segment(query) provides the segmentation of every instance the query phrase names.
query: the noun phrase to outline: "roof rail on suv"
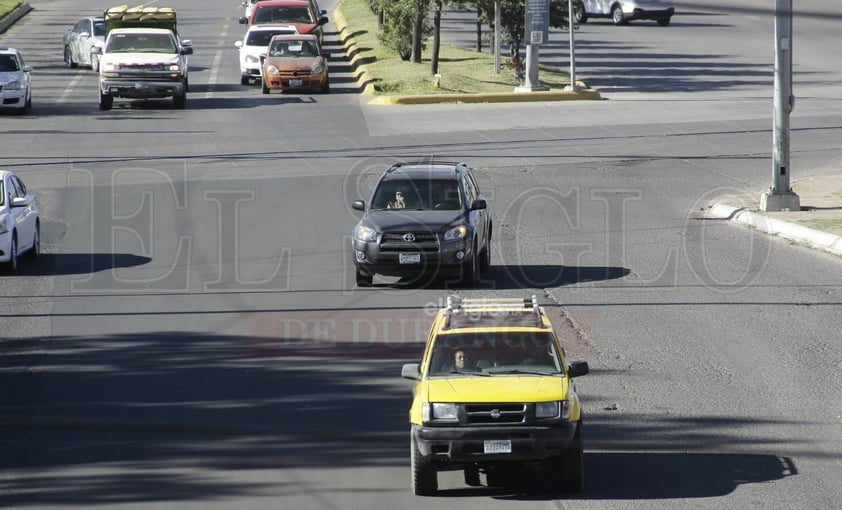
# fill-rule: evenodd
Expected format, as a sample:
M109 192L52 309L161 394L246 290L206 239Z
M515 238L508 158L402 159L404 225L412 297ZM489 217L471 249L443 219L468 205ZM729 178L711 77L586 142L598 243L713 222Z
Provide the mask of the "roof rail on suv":
M503 314L510 316L533 316L537 327L544 327L543 313L538 303L536 294L529 298L462 298L455 296L448 296L446 302L445 321L442 329L450 329L454 312L462 311L475 317L479 317L483 315L492 316L499 316Z

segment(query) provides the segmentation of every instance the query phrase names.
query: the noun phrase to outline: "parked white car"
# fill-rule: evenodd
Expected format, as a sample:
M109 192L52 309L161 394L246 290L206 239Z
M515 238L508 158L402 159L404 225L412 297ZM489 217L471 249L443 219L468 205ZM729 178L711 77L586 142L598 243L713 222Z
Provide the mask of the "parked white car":
M575 18L578 23L584 23L590 18L611 18L615 25L623 25L633 20L654 20L661 26L668 26L675 11L674 5L667 0L575 0Z
M274 24L272 25L254 25L250 26L242 40L235 41L235 45L239 50L239 56L241 72L241 84L246 85L250 84L251 80L261 80L261 71L260 54L266 54L269 43L274 35L293 35L298 34L297 28L293 25Z
M99 69L99 54L92 51L92 47L104 47L106 28L104 18L91 16L80 19L75 25L64 34L63 41L64 61L67 68L75 68L79 65L88 66L95 72Z
M14 48L0 47L0 109L14 109L21 115L27 114L32 105L31 92L31 79L30 74L34 68L25 64L20 52Z
M40 253L40 213L37 199L27 188L19 177L12 172L0 170L0 261L7 273L15 273L18 269L18 256L25 253L32 259L37 258Z

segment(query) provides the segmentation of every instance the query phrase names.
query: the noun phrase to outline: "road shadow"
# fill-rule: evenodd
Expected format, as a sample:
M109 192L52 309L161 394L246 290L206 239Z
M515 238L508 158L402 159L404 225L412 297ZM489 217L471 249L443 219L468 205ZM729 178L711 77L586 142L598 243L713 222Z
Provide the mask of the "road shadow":
M356 342L350 329L330 340L314 336L265 336L157 331L151 329L143 334L62 336L0 340L0 491L5 507L182 502L210 502L222 497L306 497L313 486L296 482L301 470L376 469L404 470L409 480L407 422L412 383L399 377L401 363L418 360L419 345ZM763 454L710 453L711 444L723 452L749 442L777 441L774 429L762 435L762 427L775 427L784 421L686 416L679 418L626 416L620 411L589 414L586 425L585 462L587 489L582 495L560 495L513 483L511 488L445 488L438 496L525 500L568 498L607 500L700 499L728 495L741 485L776 481L798 472L791 459ZM376 486L356 488L376 492L409 490L374 482ZM374 318L389 310L369 310L367 317ZM334 488L329 476L319 483ZM265 470L260 477L246 475Z
M128 253L43 253L35 260L20 260L18 276L55 276L88 274L117 269L137 267L151 262L152 258Z

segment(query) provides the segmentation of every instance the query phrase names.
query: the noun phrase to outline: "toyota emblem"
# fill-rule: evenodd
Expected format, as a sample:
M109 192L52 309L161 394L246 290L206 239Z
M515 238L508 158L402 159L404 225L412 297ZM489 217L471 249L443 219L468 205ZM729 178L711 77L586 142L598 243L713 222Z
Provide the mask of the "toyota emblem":
M407 233L403 235L403 240L407 242L415 242L416 240L416 236L412 233Z
M500 418L501 414L501 411L498 409L494 409L490 412L490 416L495 419L496 419Z

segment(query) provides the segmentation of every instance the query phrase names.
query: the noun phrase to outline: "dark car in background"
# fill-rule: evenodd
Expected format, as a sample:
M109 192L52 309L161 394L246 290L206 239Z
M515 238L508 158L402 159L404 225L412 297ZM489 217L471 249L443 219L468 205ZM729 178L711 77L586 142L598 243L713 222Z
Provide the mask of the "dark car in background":
M437 162L395 164L388 168L375 185L368 207L363 200L354 200L352 207L365 213L353 231L353 256L357 286L371 286L374 274L407 278L415 281L424 276L457 276L467 287L476 284L480 273L489 270L491 262L492 217L471 169L464 163Z

